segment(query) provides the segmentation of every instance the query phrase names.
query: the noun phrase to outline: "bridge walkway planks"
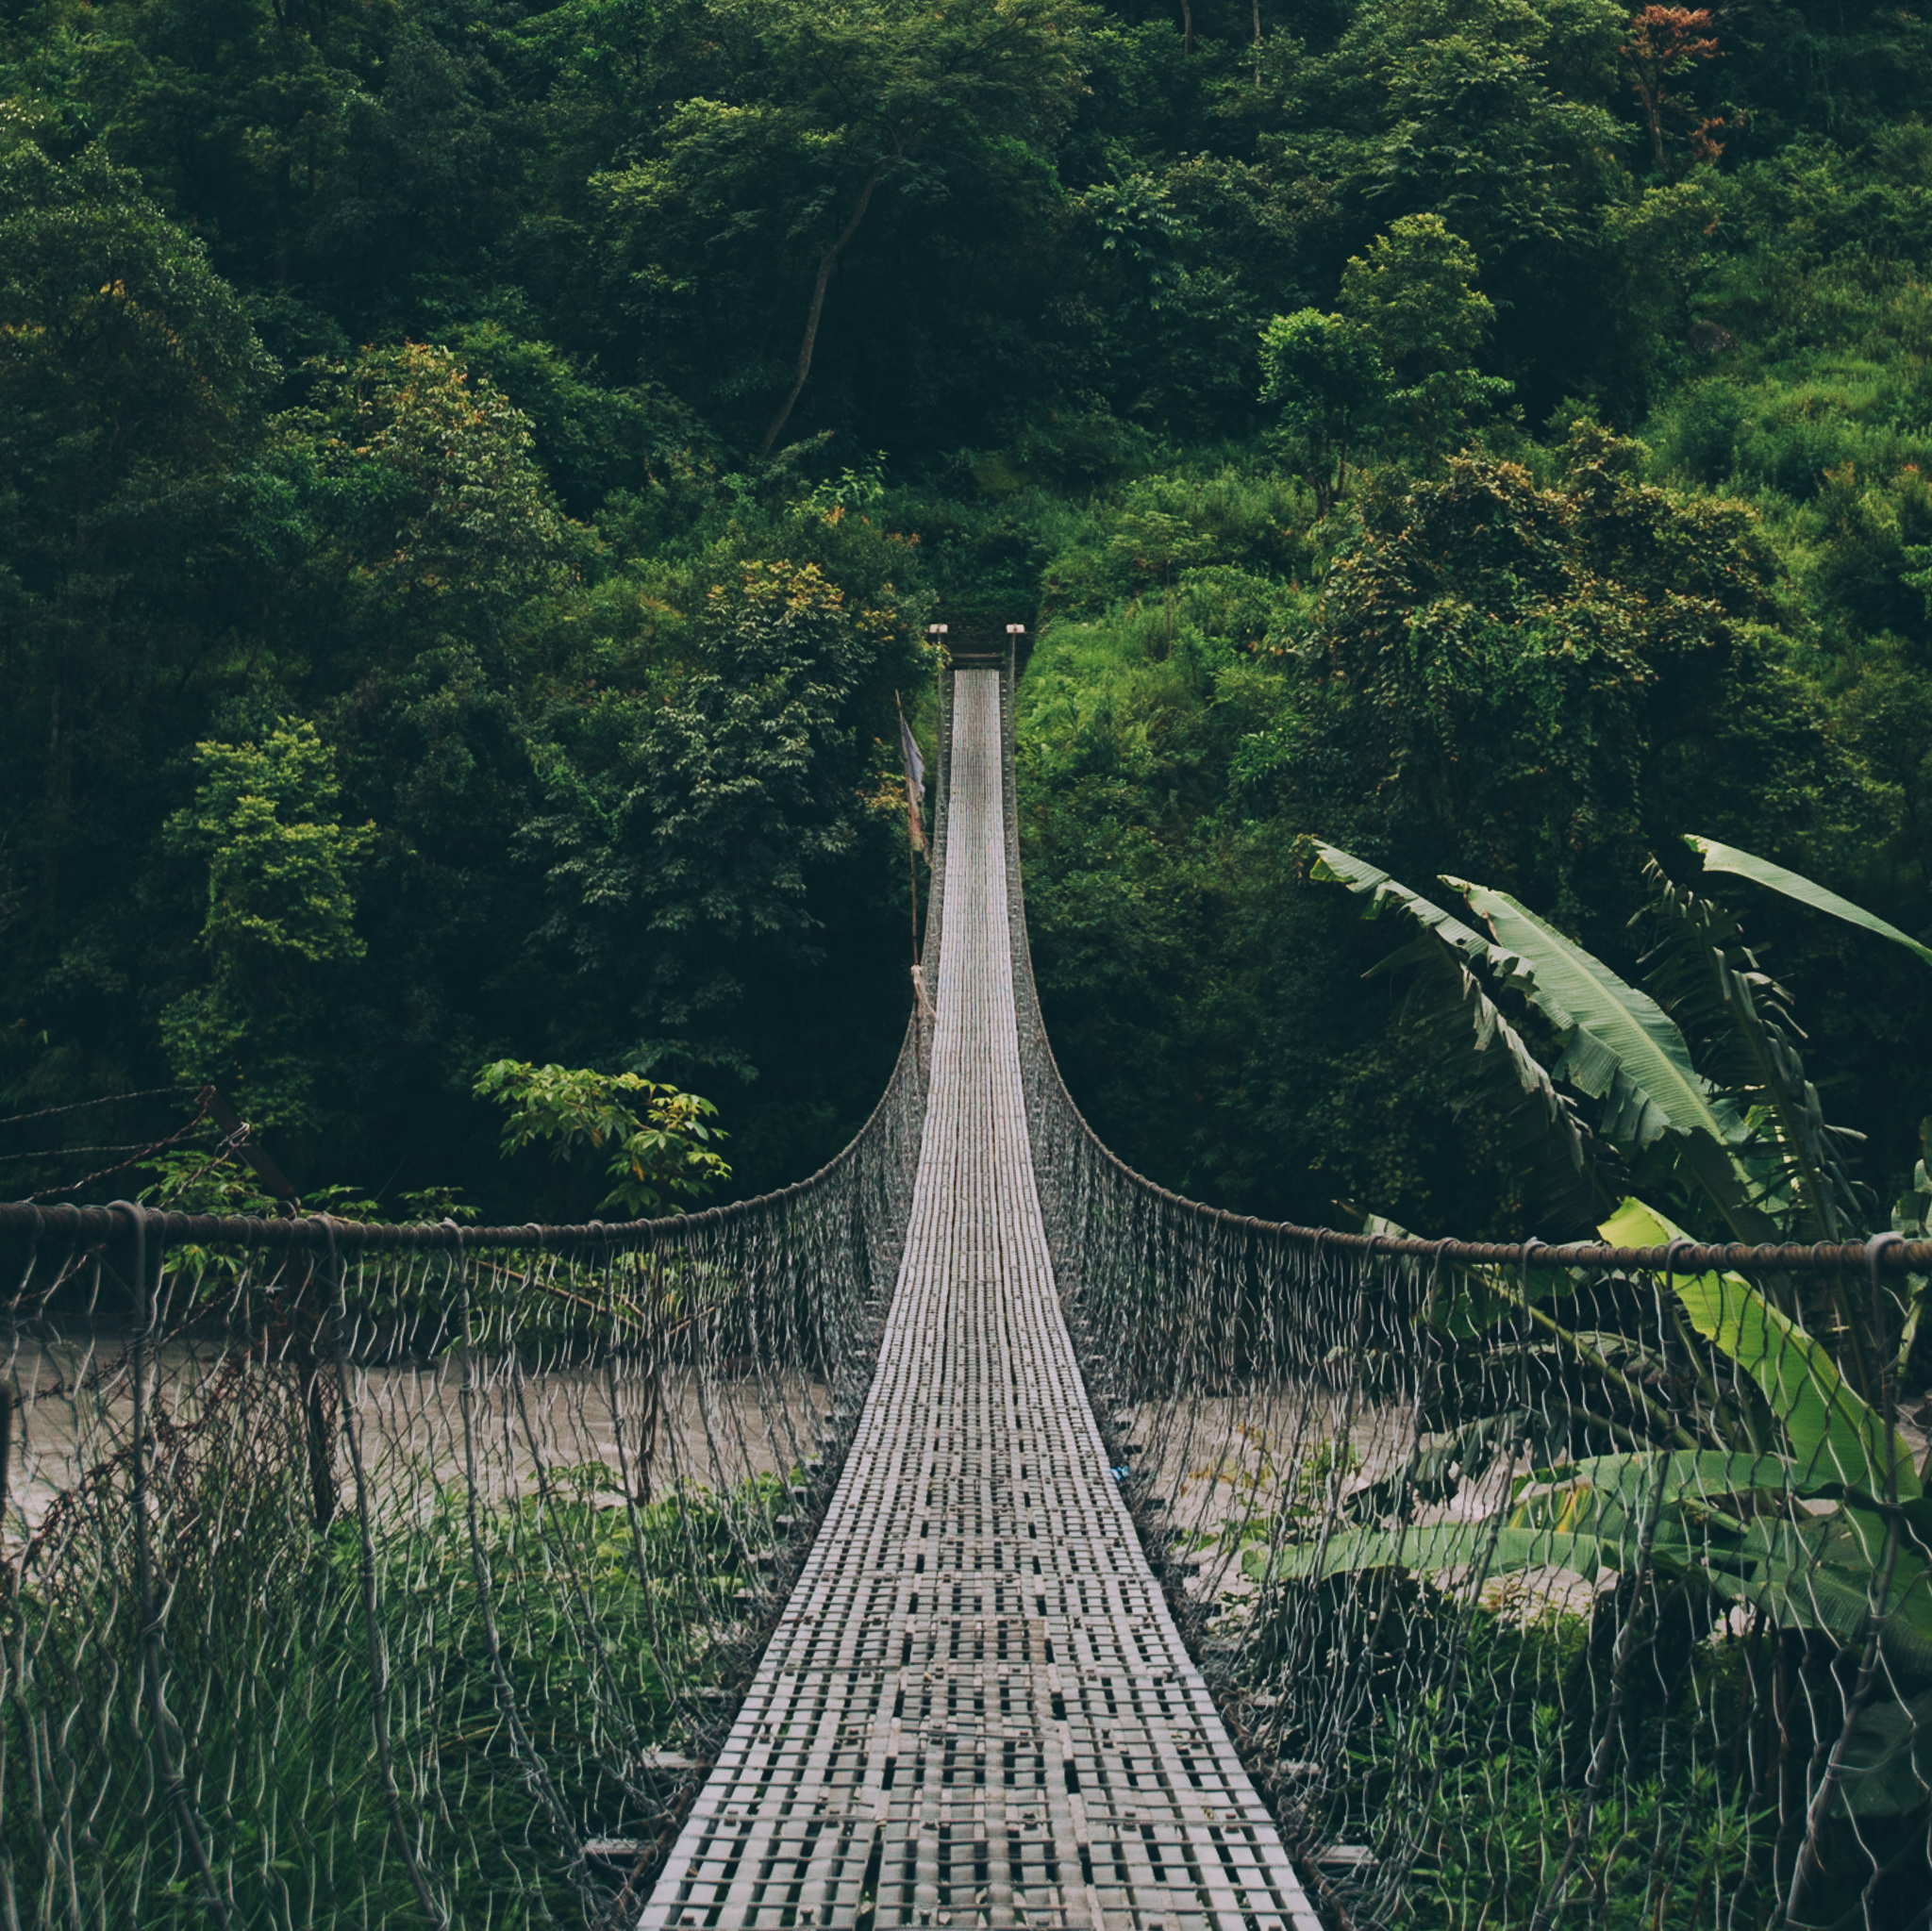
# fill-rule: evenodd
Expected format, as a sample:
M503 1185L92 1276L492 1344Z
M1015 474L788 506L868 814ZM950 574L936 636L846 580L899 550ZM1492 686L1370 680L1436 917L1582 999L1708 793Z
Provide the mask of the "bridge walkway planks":
M830 1507L744 1706L644 1912L641 1926L1084 1926L1098 1931L1318 1931L1318 1922L1172 1622L1112 1479L1058 1304L1033 1178L1014 1019L1001 785L999 673L956 672L944 909L932 1082L911 1223L876 1374Z

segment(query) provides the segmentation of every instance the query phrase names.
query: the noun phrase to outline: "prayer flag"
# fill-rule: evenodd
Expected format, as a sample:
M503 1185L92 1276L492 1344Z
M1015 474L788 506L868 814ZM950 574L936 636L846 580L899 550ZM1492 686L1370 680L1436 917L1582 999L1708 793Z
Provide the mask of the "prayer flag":
M903 707L899 707L899 718L905 770L909 839L914 849L923 854L927 850L921 812L924 794L924 764L918 744L904 716Z
M908 793L916 803L924 804L924 765L920 749L901 708L899 714L899 719Z

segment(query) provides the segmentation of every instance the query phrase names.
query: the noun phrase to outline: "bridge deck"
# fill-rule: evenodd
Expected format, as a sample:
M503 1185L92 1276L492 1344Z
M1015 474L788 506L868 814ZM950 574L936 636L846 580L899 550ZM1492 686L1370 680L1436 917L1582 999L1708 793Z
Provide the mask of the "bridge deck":
M941 956L931 1093L909 1235L875 1377L829 1511L735 1727L657 1887L642 1926L1088 1926L1122 1931L1319 1931L1286 1855L1173 1624L1111 1476L1058 1305L1032 1174L1014 1020L1002 809L998 672L957 673Z

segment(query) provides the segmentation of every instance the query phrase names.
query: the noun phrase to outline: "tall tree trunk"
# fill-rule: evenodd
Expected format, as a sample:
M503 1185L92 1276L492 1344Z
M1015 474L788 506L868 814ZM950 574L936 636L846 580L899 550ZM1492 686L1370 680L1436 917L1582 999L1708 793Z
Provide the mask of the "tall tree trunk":
M1258 89L1260 85L1260 70L1262 29L1260 0L1251 0L1254 57L1255 86Z
M1662 87L1660 79L1655 88L1640 84L1638 91L1644 109L1647 127L1651 138L1657 168L1660 177L1668 178L1668 166L1662 133L1660 113Z
M886 163L881 162L867 178L850 218L821 258L798 356L793 385L764 435L759 446L760 455L767 454L785 425L808 379L824 304L833 268L839 257L859 227Z
M1181 0L1181 8L1184 34L1183 51L1185 56L1191 56L1195 50L1194 32L1191 0Z

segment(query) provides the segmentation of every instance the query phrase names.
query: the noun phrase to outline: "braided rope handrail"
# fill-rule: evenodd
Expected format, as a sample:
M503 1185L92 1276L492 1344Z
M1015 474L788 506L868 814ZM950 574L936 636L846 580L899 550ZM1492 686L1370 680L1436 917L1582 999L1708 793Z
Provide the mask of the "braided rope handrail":
M259 1246L338 1251L530 1249L614 1253L652 1247L687 1228L751 1218L819 1189L857 1155L882 1118L910 1054L918 1064L922 1028L931 1024L915 1010L909 1014L898 1061L865 1122L848 1142L813 1173L776 1190L682 1214L611 1223L540 1224L465 1227L453 1223L366 1223L316 1214L284 1218L196 1214L124 1203L88 1206L0 1202L0 1230L85 1240L106 1239L127 1224L131 1213L142 1218L146 1233L170 1240L237 1242ZM929 974L936 968L942 931L942 888L946 829L948 681L941 679L932 875L922 959Z
M819 1189L857 1156L888 1103L894 1081L890 1081L864 1124L838 1153L811 1174L780 1189L682 1214L623 1222L466 1227L454 1223L365 1223L315 1214L278 1220L253 1216L196 1214L128 1204L90 1206L0 1203L0 1230L100 1239L126 1226L131 1211L167 1240L235 1242L259 1246L352 1251L518 1248L613 1253L651 1247L685 1229L752 1218ZM911 1047L921 1020L911 1016L901 1056Z
M1013 673L1009 659L1005 677L1005 755L1008 766L1008 858L1020 1020L1030 1056L1038 1058L1040 1094L1070 1118L1095 1156L1135 1189L1189 1218L1327 1250L1473 1266L1657 1271L1674 1264L1678 1273L1753 1269L1803 1273L1876 1267L1890 1273L1932 1271L1932 1241L1903 1241L1887 1233L1864 1242L1769 1244L1677 1242L1643 1248L1588 1242L1494 1242L1358 1233L1243 1215L1181 1195L1141 1174L1110 1149L1080 1110L1060 1073L1040 1007L1025 924L1014 778Z

